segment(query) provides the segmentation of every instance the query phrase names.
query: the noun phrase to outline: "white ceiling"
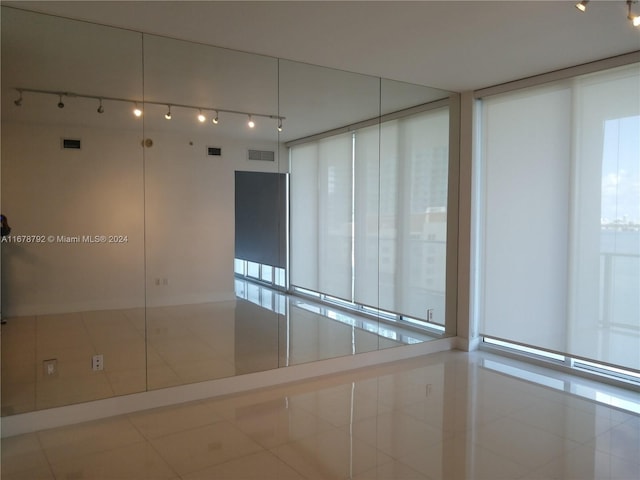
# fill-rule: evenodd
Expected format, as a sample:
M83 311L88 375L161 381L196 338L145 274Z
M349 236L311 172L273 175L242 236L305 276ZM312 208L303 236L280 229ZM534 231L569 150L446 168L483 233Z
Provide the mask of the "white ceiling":
M402 1L319 2L294 1L174 2L2 2L8 5L193 41L436 87L456 91L472 90L629 52L640 50L640 29L633 27L627 19L627 6L624 0L590 1L587 12L581 13L573 6L576 1ZM640 14L640 4L634 4L635 13Z

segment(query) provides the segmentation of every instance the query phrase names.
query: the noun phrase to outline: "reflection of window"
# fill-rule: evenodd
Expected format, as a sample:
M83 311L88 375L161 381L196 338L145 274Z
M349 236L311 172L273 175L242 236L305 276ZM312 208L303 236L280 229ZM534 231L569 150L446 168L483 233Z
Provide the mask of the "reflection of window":
M260 264L253 262L248 261L247 264L247 276L252 278L259 279L260 277Z
M235 258L234 261L234 270L236 277L242 278L246 278L259 281L273 287L278 287L282 289L286 288L286 273L284 268L275 267Z
M427 309L434 309L440 321L444 322L444 310L446 255L446 215L448 176L449 108L439 108L343 134L294 146L291 150L291 283L296 286L316 291L363 305L374 305L386 310L400 312L416 318L425 318ZM426 241L442 240L442 247L433 252L442 261L427 260ZM429 284L424 279L427 272L436 280Z

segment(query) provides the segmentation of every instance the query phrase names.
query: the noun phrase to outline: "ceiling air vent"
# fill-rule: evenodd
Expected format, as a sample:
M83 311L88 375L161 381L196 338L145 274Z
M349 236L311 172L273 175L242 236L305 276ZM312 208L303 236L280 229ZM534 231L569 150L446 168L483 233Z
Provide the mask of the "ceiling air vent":
M248 160L275 162L275 152L273 151L256 150L250 149L248 152Z
M65 149L72 149L77 150L81 149L81 141L78 139L71 139L63 138L62 141L62 148Z
M220 147L207 147L207 156L220 156L222 155Z

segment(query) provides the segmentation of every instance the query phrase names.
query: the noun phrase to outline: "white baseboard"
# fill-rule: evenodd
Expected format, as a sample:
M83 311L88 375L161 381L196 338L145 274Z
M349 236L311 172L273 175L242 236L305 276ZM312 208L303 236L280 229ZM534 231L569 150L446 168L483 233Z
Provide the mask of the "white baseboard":
M470 339L460 337L456 337L456 341L455 346L456 349L468 352L474 351L478 349L481 343L481 337L477 337Z
M120 299L108 301L85 302L43 305L39 304L14 306L3 312L4 318L9 318L71 313L116 310L124 310L138 308L145 308L144 295L139 297ZM234 292L221 292L210 294L188 294L154 298L148 296L146 308L199 304L235 300L236 296Z
M83 302L55 304L37 304L13 306L9 307L3 314L5 318L11 318L29 316L36 316L82 312L114 310L123 310L137 308L144 308L144 295L140 297L121 299L109 301Z
M147 308L199 304L213 303L218 302L236 300L236 294L233 292L225 292L201 294L184 294L180 295L155 297L147 296Z

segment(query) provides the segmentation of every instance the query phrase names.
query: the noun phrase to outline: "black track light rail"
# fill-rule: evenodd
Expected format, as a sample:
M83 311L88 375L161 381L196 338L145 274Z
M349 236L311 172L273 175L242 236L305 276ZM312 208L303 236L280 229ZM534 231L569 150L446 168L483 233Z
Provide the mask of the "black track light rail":
M18 87L14 89L20 94L20 100L23 93L31 93L51 95L61 98L65 97L70 98L85 98L95 100L99 102L106 101L124 102L136 105L142 105L147 104L163 106L184 108L202 112L205 111L209 112L233 114L247 116L274 119L281 121L287 119L284 116L254 112L247 112L236 110L213 107L207 107L169 102L163 102L144 100L140 100L116 97L79 93L64 91L56 91Z

